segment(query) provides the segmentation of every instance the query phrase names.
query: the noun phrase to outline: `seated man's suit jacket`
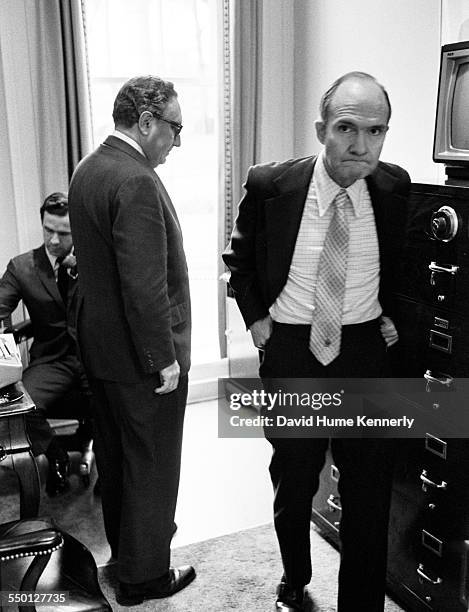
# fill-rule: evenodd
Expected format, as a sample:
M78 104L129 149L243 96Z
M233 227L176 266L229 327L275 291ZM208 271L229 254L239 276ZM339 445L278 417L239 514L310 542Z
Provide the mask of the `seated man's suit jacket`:
M76 336L74 327L76 295L76 281L70 278L67 309L59 292L52 267L46 253L45 245L39 247L13 258L8 264L6 272L0 280L0 321L12 313L21 299L27 308L32 323L34 339L30 351L30 358L31 364L45 363L57 360L69 352L74 345Z
M247 327L257 320L264 318L286 283L316 158L308 157L281 162L258 165L251 168L245 185L246 193L241 201L230 243L223 254L223 258L231 273L230 282L238 305ZM392 317L394 312L392 294L405 229L406 203L411 181L406 171L395 165L379 162L378 167L366 180L374 212L380 251L380 280L379 299L384 315Z
M97 379L136 384L147 375L157 373L177 360L183 376L190 368L190 343L191 321L188 274L181 231L176 212L162 183L147 159L131 146L115 136L109 136L106 141L80 163L73 175L69 191L70 215L76 255L80 272L77 323L77 333L82 361L88 374Z

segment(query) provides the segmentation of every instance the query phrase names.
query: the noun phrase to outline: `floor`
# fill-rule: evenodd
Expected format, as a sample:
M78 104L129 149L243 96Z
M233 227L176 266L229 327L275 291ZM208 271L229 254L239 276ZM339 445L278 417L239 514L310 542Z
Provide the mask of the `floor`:
M226 402L211 401L191 404L187 407L183 449L180 488L176 518L178 529L172 543L175 548L272 522L272 491L268 471L271 452L270 445L262 438L218 438L218 410L227 411ZM52 516L61 527L79 540L91 550L98 566L111 565L110 552L103 530L100 500L92 492L97 475L93 472L90 487L85 489L77 474L71 475L71 489L65 495L50 499L44 493L41 500L40 515ZM0 511L0 523L18 518L18 496L16 492L16 480L10 470L0 469L1 486ZM330 572L338 564L338 553L323 541L329 552L327 566L322 571ZM395 612L401 609L388 599L386 611ZM237 413L241 416L254 416L251 409L243 409ZM191 559L181 559L181 563L191 563Z
M177 547L266 523L272 520L272 491L267 469L270 458L270 445L263 439L218 439L218 401L208 401L188 405L186 413L180 486L176 518L178 530L173 540L173 546ZM106 564L110 558L110 551L104 535L99 498L93 495L93 485L97 475L93 472L90 489L85 489L76 473L71 476L71 490L64 495L50 499L44 493L41 500L40 514L52 516L58 524L75 536L92 551L99 566ZM2 470L1 490L3 494L0 506L0 522L18 518L18 497L15 492L16 482L9 470Z
M270 445L263 439L238 439L218 438L218 410L225 410L225 405L216 401L188 405L186 415L182 462L181 480L176 517L178 531L173 541L175 546L179 546L266 523L272 521L272 489L268 473L268 466L271 454Z

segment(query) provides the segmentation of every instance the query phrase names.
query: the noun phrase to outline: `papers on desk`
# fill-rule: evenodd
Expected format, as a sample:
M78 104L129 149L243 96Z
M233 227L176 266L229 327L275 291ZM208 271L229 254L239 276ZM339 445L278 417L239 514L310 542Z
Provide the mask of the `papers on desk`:
M13 334L0 334L0 389L7 386L15 383L22 379L22 364L20 354L17 346L15 342Z

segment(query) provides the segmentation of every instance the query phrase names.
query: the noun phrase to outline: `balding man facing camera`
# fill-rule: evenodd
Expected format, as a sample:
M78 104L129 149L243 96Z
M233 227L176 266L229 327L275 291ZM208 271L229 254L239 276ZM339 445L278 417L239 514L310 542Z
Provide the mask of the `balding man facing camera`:
M230 284L255 345L264 351L260 372L262 379L291 378L370 378L383 376L386 347L397 341L398 335L392 320L394 305L393 294L395 263L401 244L401 228L391 219L404 217L410 183L408 174L400 167L378 161L388 128L391 109L386 91L371 75L353 71L336 80L322 98L316 133L324 148L318 156L256 166L249 173L230 243L223 256L231 272ZM354 608L370 612L383 611L388 522L393 458L392 444L387 440L333 439L330 447L340 472L339 489L343 511L340 525L341 547L338 612L348 612ZM274 514L284 571L278 590L276 610L304 610L304 587L311 581L310 522L312 505L329 440L313 438L270 438L273 449L270 471L275 493Z

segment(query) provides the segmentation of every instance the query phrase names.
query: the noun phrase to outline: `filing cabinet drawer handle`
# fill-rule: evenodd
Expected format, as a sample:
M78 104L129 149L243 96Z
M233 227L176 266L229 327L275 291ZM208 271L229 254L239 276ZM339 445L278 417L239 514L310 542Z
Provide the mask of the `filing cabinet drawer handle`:
M6 451L5 447L4 447L0 445L0 462L6 459L7 457L7 451Z
M459 266L453 265L445 266L441 266L436 263L437 262L432 261L429 265L428 267L433 274L433 272L444 273L448 273L453 275L457 273L459 269Z
M428 383L437 383L449 387L453 383L453 379L451 376L444 374L436 375L432 374L431 370L427 369L424 375L424 377Z
M419 564L419 565L416 571L419 576L426 581L434 585L438 585L442 583L443 581L439 576L435 579L430 578L424 571L424 567L423 564Z
M427 490L424 488L428 486L439 489L446 489L448 484L444 481L443 481L439 484L431 480L427 477L427 472L426 470L422 470L422 472L420 476L420 478L422 482L422 486L423 490Z
M331 494L327 500L327 503L331 512L338 511L342 511L341 505L337 502L339 498L333 494Z

